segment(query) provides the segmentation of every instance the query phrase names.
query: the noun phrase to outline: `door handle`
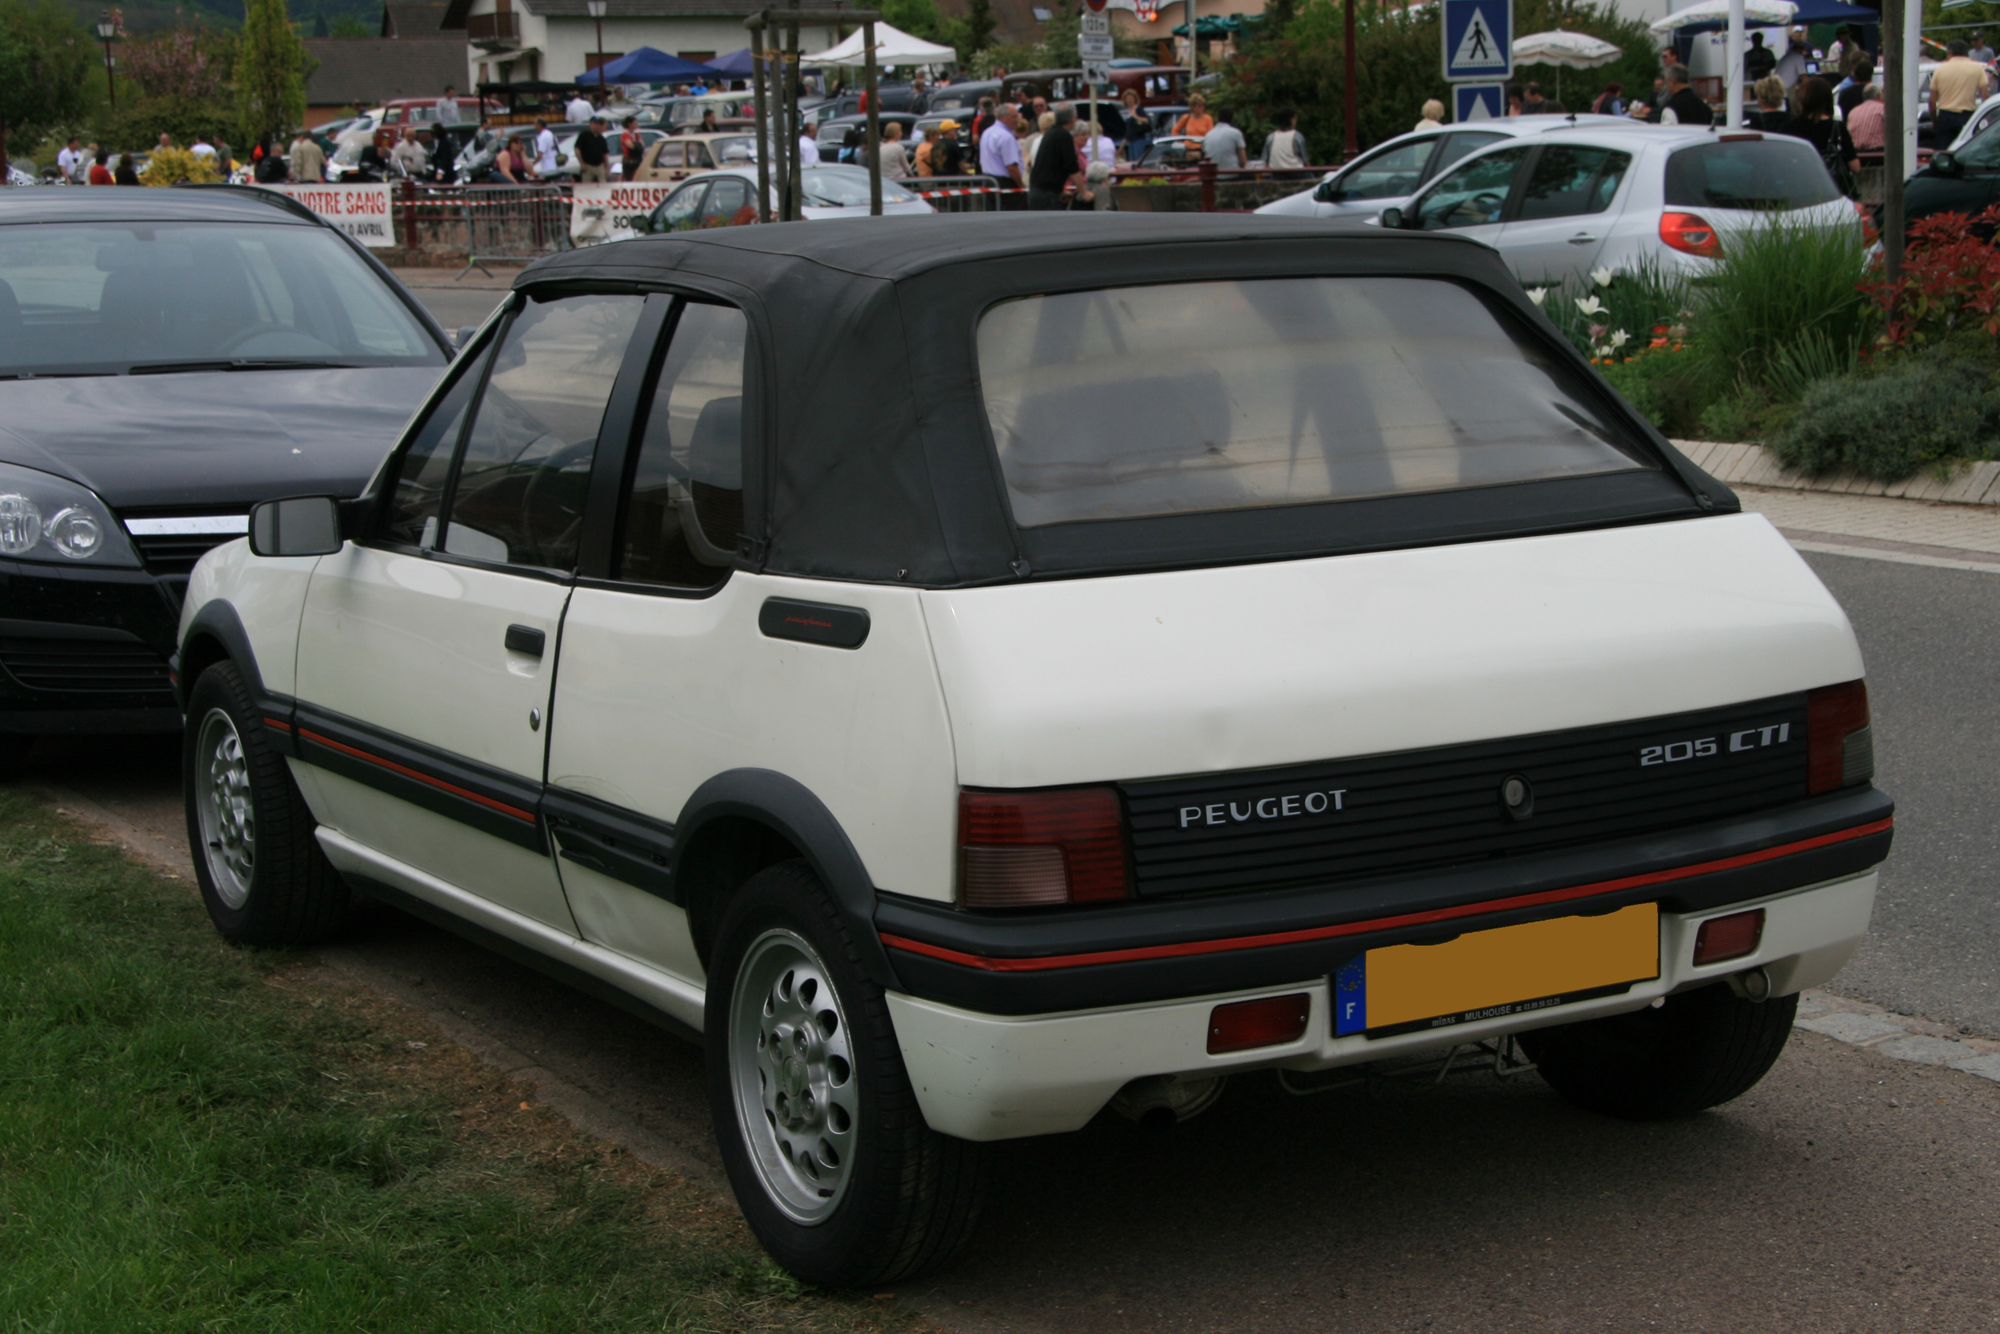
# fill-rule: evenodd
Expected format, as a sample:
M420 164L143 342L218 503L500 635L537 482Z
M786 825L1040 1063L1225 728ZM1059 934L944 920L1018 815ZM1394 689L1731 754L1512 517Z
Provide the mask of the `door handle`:
M508 625L504 638L504 645L507 650L538 658L544 654L546 639L544 630L518 624Z
M1569 238L1569 244L1576 245L1586 244L1594 242L1597 238L1588 234L1580 233Z

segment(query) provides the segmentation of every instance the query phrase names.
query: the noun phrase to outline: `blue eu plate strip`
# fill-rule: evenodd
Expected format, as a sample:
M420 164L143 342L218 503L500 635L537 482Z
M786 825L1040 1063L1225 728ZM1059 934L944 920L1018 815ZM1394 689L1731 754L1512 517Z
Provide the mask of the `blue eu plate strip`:
M1365 1032L1367 1026L1366 987L1366 956L1365 951L1341 966L1334 977L1334 991L1336 1035L1341 1036Z

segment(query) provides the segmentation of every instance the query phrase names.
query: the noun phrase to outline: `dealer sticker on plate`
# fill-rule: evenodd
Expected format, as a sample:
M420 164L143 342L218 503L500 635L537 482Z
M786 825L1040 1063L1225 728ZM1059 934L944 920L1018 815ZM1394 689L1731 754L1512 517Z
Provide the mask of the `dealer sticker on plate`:
M1439 944L1389 946L1370 950L1342 966L1334 977L1336 1034L1364 1034L1371 1038L1432 1029L1523 1013L1626 990L1633 983L1659 977L1659 917L1657 904L1645 903L1597 916L1576 916L1467 933Z

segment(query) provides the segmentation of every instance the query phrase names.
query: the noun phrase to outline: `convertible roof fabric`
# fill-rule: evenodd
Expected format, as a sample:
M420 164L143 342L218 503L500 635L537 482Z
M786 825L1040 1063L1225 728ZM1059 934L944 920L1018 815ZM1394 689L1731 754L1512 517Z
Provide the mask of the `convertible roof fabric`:
M1729 490L1699 471L1609 391L1523 293L1491 249L1448 235L1365 229L1330 235L1322 223L1251 215L1058 214L846 219L745 227L637 239L557 254L524 270L514 286L664 290L739 304L758 336L746 396L745 455L746 567L804 576L942 587L1090 573L1331 554L1696 515L1739 507ZM1604 418L1659 454L1663 467L1504 486L1206 513L1016 527L1007 502L980 386L975 342L980 315L999 301L1052 292L1211 280L1345 275L1444 278L1475 288L1602 400Z

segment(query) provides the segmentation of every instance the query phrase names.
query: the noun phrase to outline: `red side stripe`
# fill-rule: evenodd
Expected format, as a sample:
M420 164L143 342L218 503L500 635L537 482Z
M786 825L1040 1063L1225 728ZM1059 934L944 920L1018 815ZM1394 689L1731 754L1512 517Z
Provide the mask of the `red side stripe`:
M417 780L439 789L532 824L536 823L536 816L531 812L514 807L365 751L334 740L301 727L299 735L318 744Z
M1743 867L1885 831L1893 828L1893 818L1883 820L1748 854L1641 875L1427 911L1293 931L1067 955L1009 958L976 955L883 932L879 938L889 947L979 969L1002 972L1030 972L1120 962L1192 956L1327 939L1581 899Z
M279 719L266 716L262 720L265 725L288 733L293 731L292 725Z

